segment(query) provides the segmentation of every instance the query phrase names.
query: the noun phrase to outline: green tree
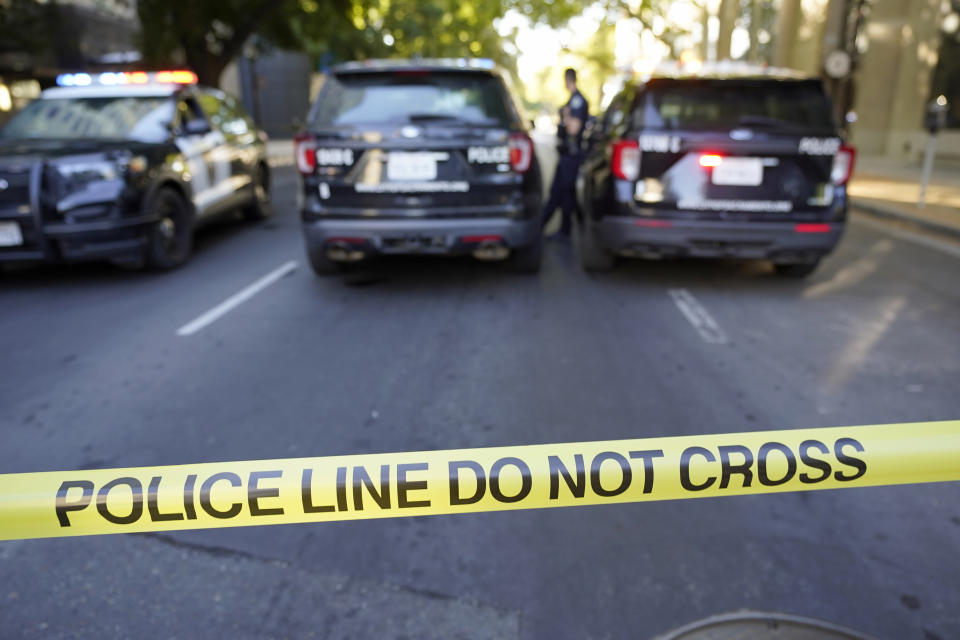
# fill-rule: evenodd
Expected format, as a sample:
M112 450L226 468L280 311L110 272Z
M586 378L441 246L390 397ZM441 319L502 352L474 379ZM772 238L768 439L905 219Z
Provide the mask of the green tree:
M498 32L494 24L509 11L514 10L525 15L533 21L554 25L562 24L582 10L582 5L574 0L513 0L491 1L436 0L426 3L415 0L355 0L353 10L354 26L368 34L364 41L377 41L377 46L370 49L369 54L390 57L488 57L515 74L515 49Z
M50 31L55 26L56 16L48 5L31 0L0 0L0 63L9 56L11 58L28 54L37 55L51 52L53 43L50 37Z
M301 49L305 38L327 37L334 42L337 31L345 29L347 34L356 33L350 21L353 3L349 0L206 0L137 0L137 11L141 25L140 46L146 63L165 67L174 62L182 62L196 72L202 83L216 87L223 70L241 51L252 35L256 34L281 47Z
M204 84L216 85L223 70L240 52L254 34L279 47L306 51L315 56L332 54L338 59L363 59L371 57L455 57L478 56L490 57L509 69L515 68L513 57L494 27L494 21L511 9L516 9L536 21L559 25L581 10L576 0L515 0L464 2L460 0L436 0L426 3L409 0L204 0L138 0L137 9L141 24L141 49L147 63L164 66L180 61L194 70Z

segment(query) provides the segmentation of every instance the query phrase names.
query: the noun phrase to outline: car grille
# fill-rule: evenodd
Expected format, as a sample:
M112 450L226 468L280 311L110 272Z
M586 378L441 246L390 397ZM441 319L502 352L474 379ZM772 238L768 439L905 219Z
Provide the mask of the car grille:
M22 212L21 207L30 205L30 164L16 167L6 167L0 166L0 188L0 209L0 214L9 215L15 215Z

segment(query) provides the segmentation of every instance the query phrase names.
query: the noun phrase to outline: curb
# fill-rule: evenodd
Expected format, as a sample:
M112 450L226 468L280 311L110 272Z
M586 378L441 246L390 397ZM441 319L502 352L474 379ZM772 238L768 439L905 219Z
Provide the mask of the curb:
M960 239L960 227L957 227L936 222L904 212L892 206L882 205L856 198L850 198L850 204L851 208L870 214L876 217L904 222L921 228L928 231L949 236L955 239Z

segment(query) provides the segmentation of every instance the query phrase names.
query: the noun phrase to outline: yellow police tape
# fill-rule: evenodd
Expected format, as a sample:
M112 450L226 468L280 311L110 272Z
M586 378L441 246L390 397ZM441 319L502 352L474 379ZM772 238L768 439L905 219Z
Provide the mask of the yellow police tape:
M0 540L255 525L314 522L600 504L960 480L960 421L793 430L509 447L196 464L172 466L0 475Z

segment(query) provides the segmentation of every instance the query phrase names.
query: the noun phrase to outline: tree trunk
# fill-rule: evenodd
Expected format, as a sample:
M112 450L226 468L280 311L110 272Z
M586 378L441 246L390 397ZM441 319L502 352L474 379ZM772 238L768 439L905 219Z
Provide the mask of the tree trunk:
M739 8L739 2L736 0L721 0L718 16L719 18L719 30L717 43L716 56L717 60L731 59L731 47L732 35L735 25Z
M224 56L218 56L209 52L204 44L196 49L190 49L184 47L187 64L197 75L199 84L210 87L219 88L221 74L231 60Z

